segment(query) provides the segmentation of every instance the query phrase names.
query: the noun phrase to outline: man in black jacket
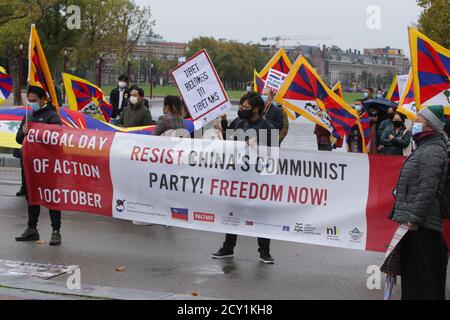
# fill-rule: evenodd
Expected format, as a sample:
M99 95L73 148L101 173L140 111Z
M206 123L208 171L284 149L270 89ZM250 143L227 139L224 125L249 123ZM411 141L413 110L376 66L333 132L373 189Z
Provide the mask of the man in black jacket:
M234 136L228 138L235 140L237 139L238 134L236 130L243 130L244 133L249 135L247 142L249 145L256 144L260 146L279 147L279 138L271 136L272 130L276 130L274 126L268 121L261 116L264 110L265 104L260 95L254 92L245 94L241 99L239 111L238 113L239 117L230 124L229 129L235 130ZM212 259L219 259L230 258L234 256L234 248L236 245L237 239L237 235L231 234L227 234L222 248L217 252L212 254ZM260 255L260 261L266 264L273 264L274 260L270 254L270 239L258 238L259 251ZM274 143L271 142L273 137Z
M27 96L32 112L28 111L21 124L18 132L16 136L16 140L18 144L22 144L29 131L28 122L35 122L58 125L62 124L61 120L51 104L46 104L46 93L41 87L30 86L27 92ZM28 205L28 227L22 235L15 238L18 242L27 241L36 241L40 239L40 236L37 230L38 219L40 214L40 206L36 206ZM50 217L53 231L49 245L53 246L60 245L61 241L60 226L61 228L61 211L54 210L50 210ZM28 159L22 159L26 161Z
M117 79L119 80L118 87L112 90L110 94L110 102L113 107L113 111L112 118L114 119L121 114L124 108L128 105L129 93L128 87L129 83L128 77L126 75L122 75Z

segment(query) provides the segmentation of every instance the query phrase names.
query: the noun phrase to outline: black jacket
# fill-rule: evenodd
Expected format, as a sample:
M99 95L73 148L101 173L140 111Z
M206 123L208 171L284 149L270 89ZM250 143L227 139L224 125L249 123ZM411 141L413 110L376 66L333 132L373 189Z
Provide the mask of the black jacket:
M235 130L233 136L225 137L229 140L242 141L238 130L242 130L246 136L245 135L245 140L248 140L248 138L252 137L256 138L258 146L259 145L271 147L279 147L279 141L275 142L275 145L272 145L271 136L271 130L276 128L268 121L264 118L260 117L259 121L253 122L239 118L237 118L230 124L229 129ZM266 138L261 136L262 132L264 132L260 130L265 130ZM263 139L260 138L265 138L265 142Z
M447 176L448 164L447 155L448 139L441 134L438 134L434 136L425 138L417 143L418 147L416 151L407 159L401 171L399 181L396 190L396 201L394 209L389 218L400 223L406 223L410 222L416 224L420 227L440 232L443 232L443 218L441 213L437 195L439 190L443 190Z
M382 153L386 155L396 155L403 156L403 150L408 147L411 142L411 134L404 125L397 133L393 125L388 126L381 135L380 144L384 146ZM390 135L394 136L394 140L389 140Z
M47 104L43 108L36 112L31 111L27 111L28 122L35 122L49 124L62 125L61 119L58 114L54 109L52 105ZM23 144L25 136L23 132L23 127L26 121L26 116L22 121L18 131L16 135L16 142L19 144Z
M272 105L269 109L265 115L265 119L271 123L275 128L275 129L282 130L284 126L283 115L282 109L278 106L272 104Z
M121 106L119 106L120 95L120 91L119 87L117 87L111 91L110 96L110 102L113 107L113 111L112 118L116 118L124 109L128 104L129 94L129 93L128 89L125 89L124 94L124 95Z

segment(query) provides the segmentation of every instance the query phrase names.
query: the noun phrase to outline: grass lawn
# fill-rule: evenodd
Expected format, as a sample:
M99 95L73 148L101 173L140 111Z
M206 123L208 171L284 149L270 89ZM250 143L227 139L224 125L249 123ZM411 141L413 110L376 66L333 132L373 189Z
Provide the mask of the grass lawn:
M157 86L153 88L153 97L163 97L167 95L179 95L178 89L174 86L165 85L167 86ZM361 98L363 97L361 93L344 93L344 98L348 104L353 104L355 99ZM239 99L246 92L239 90L228 90L227 92L230 98L234 100ZM113 88L116 88L111 85L103 85L102 89L106 95L109 95ZM146 96L149 96L150 90L149 86L150 85L147 84L140 86L144 89Z

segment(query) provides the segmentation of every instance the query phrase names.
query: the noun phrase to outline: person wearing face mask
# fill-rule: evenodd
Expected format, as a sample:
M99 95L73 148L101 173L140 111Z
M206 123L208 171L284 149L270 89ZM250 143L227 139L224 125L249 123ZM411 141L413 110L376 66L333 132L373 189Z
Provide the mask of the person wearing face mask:
M363 141L360 130L358 125L356 124L350 131L346 138L347 142L348 152L355 153L362 153L363 151ZM354 108L358 113L359 117L360 116L365 112L362 105L363 101L361 100L356 100L355 103Z
M385 129L381 137L380 141L383 146L382 153L386 155L393 155L404 156L404 149L410 145L411 141L411 134L405 126L405 117L398 112L394 114L393 120L391 125Z
M384 90L382 88L378 87L377 89L376 98L379 99L383 99L384 97Z
M16 136L16 140L18 144L22 145L24 140L28 133L29 129L28 123L32 122L36 122L55 125L62 125L61 119L50 103L46 103L46 93L42 88L34 86L30 86L27 91L28 106L33 110L31 112L27 111L27 114L22 121ZM38 220L40 213L40 206L34 206L28 205L28 227L23 234L15 238L16 241L20 242L41 240L37 228ZM49 244L52 246L56 246L61 244L61 236L60 232L61 224L61 211L55 210L50 210L51 225L53 230ZM28 159L22 159L25 161Z
M364 97L363 101L365 101L370 100L374 98L374 92L373 88L367 87L369 88L365 88L363 92Z
M263 113L263 117L273 125L275 129L279 130L280 144L283 141L287 134L289 129L289 123L288 118L286 113L279 104L273 101L275 94L273 90L267 87L263 89L261 97L265 104L265 109Z
M273 146L278 146L278 142L273 142L277 145L272 144L271 130L275 129L273 125L262 117L263 112L265 107L265 103L259 94L253 92L245 94L241 99L238 116L230 125L229 128L234 130L227 130L227 135L237 130L243 130L245 134L250 136L247 141L248 145L254 142L258 145ZM224 242L222 248L215 253L211 254L213 259L219 259L230 258L234 256L234 250L237 240L237 235L227 234ZM260 255L260 261L266 264L273 264L274 260L270 254L270 239L258 238L259 251ZM237 140L238 133L226 137L231 140Z
M120 116L118 126L127 128L131 127L135 127L146 126L154 124L150 110L144 106L144 90L140 88L135 86L135 87L130 88L130 96L129 100L128 105L123 111Z
M443 131L445 119L443 106L431 106L420 111L412 130L413 138L417 145L417 149L413 153L406 161L401 171L399 180L395 191L396 199L394 208L389 218L396 222L407 226L409 230L397 246L400 260L402 300L446 300L446 277L448 261L448 249L443 234L444 227L443 218L438 198L438 192L444 191L448 167L447 157L448 139Z
M118 79L118 86L111 91L110 98L110 102L113 107L113 111L112 118L114 119L121 114L121 113L128 104L129 94L128 86L129 84L128 77L125 75L120 75Z
M377 131L377 138L379 142L385 130L393 124L393 119L395 115L396 111L394 108L390 107L387 112L387 119L383 120L379 125Z

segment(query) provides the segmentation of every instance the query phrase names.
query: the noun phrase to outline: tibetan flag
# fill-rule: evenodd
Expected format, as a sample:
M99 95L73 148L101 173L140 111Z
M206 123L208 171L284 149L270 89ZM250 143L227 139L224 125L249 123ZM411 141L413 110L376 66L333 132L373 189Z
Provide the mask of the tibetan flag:
M421 33L417 29L409 28L409 37L411 53L411 58L413 74L413 83L417 109L419 111L422 107L434 105L443 105L445 108L445 114L450 115L450 50L433 41Z
M414 87L413 82L414 84L413 76L412 72L410 72L406 86L401 98L398 106L397 111L405 115L409 119L414 121L416 119L417 115L417 111Z
M0 104L5 103L13 89L13 83L12 79L10 75L6 73L6 70L2 67L0 65Z
M332 91L336 94L341 98L343 99L344 97L343 93L342 84L339 80L333 88Z
M272 58L259 74L262 79L265 81L271 69L273 69L282 73L287 74L288 74L292 66L292 64L284 49L282 47Z
M289 119L293 122L300 118L302 116L298 113L293 111L288 108L283 106L283 109L286 113Z
M317 73L302 55L300 56L295 63L282 87L275 97L274 100L283 105L300 114L309 120L323 127L331 132L336 139L346 136L351 129L356 123L358 116L357 112L346 103L343 99L338 96L325 84Z
M81 78L68 74L64 73L63 76L64 85L68 100L69 108L73 110L77 110L87 114L101 121L109 122L112 115L113 109L112 105L107 101L106 97L101 89L95 85Z
M59 110L59 106L55 89L51 73L42 47L40 41L35 25L31 25L31 30L29 48L29 65L28 84L31 86L36 86L40 87L45 90L50 98L52 103L55 107L58 112Z
M363 137L363 153L368 153L369 149L368 148L370 141L371 126L370 122L370 118L367 112L362 113L364 114L359 115L359 118L357 123L361 134L361 137Z
M265 87L265 83L264 79L261 78L259 74L255 69L254 72L254 80L253 84L254 88L254 92L261 94L264 87Z
M398 103L400 100L400 93L399 88L398 77L396 74L393 79L392 83L386 95L386 99L387 99L393 102Z

